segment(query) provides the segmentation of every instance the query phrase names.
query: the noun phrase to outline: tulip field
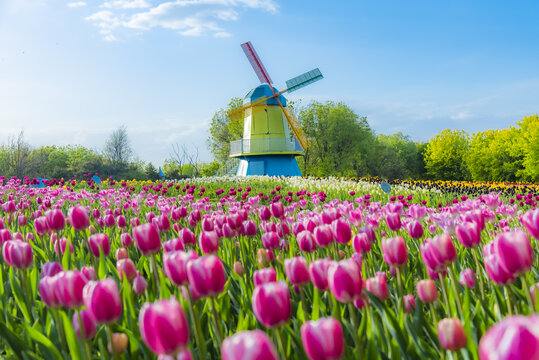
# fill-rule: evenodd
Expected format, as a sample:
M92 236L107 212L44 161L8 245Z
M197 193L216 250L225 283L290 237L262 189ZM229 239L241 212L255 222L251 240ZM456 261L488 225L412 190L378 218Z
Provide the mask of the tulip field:
M539 285L539 186L535 184L450 184L410 182L392 183L391 194L386 194L376 180L246 177L205 178L151 182L103 180L99 185L89 180L52 181L40 187L34 179L0 178L0 243L2 250L0 273L0 359L189 359L260 360L291 359L424 359L539 360L539 298L535 298Z

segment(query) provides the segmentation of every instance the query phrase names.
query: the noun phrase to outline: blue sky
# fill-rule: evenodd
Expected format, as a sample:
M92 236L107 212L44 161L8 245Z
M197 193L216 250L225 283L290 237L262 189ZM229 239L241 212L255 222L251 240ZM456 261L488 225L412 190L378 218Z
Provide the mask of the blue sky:
M377 133L405 132L415 140L424 141L445 128L463 129L470 133L491 128L508 128L525 115L538 113L539 103L539 24L536 20L538 1L405 1L177 0L0 0L0 143L6 143L9 136L24 130L26 139L33 145L77 143L100 151L109 132L122 125L127 125L133 148L140 159L159 165L170 155L173 142L199 148L201 161L212 158L206 148L209 122L214 112L227 104L231 97L244 95L259 83L239 45L251 40L277 87L282 88L286 80L316 67L321 69L325 79L288 96L292 100L343 101L359 115L364 115Z

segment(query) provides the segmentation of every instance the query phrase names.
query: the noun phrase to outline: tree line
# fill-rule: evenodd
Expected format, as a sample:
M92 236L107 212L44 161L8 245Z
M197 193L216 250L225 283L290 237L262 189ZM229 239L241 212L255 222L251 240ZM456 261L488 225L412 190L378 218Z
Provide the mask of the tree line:
M313 101L305 106L291 105L311 143L310 147L304 151L306 155L296 158L304 176L332 176L361 177L378 176L382 178L393 179L469 180L480 181L517 181L528 182L539 181L539 120L537 115L529 116L517 122L517 126L507 129L479 132L469 135L461 130L444 130L434 136L427 142L417 142L401 132L389 135L375 133L364 116L360 116L344 103L330 101L323 103ZM207 142L215 162L222 164L229 159L229 142L243 137L243 119L232 118L228 115L243 104L240 98L233 98L227 107L216 112L211 121L210 132Z

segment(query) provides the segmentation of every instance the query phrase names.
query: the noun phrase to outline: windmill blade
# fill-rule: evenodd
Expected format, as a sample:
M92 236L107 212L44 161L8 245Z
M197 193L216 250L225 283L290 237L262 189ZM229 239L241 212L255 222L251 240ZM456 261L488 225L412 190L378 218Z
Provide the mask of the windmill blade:
M229 112L227 115L231 120L232 121L237 121L243 115L244 111L252 107L260 104L272 98L278 97L280 95L287 91L287 89L277 92L276 93L273 89L271 90L275 92L272 95L260 98L254 102L252 102L246 105L240 107Z
M304 150L310 147L310 142L307 136L303 130L298 120L293 112L290 108L283 106L278 97L276 99L290 127L301 146Z
M318 68L316 68L310 71L286 81L287 91L292 92L304 87L319 80L323 79L323 75Z
M273 83L271 79L250 41L245 43L241 44L243 50L260 81L262 83L272 84Z

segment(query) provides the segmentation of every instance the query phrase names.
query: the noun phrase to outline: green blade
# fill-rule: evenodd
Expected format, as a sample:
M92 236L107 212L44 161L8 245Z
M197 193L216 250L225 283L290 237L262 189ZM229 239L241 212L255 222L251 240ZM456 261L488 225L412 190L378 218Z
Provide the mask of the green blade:
M318 68L317 68L310 71L286 81L287 91L291 92L295 91L312 83L322 79L323 76Z

